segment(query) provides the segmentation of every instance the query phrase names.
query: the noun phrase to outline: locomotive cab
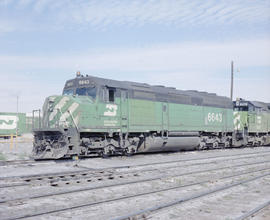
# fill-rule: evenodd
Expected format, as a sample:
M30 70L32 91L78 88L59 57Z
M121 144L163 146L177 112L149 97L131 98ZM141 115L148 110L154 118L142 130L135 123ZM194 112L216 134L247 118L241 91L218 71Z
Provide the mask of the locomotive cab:
M74 85L76 81L69 81L67 82L62 94L63 95L80 96L86 96L91 97L94 101L96 98L98 89L96 85L88 79L84 79L86 80L80 80L78 81L78 85Z
M120 99L121 94L127 98L127 92L121 91L117 87L108 86L102 81L92 79L92 77L78 75L75 79L69 80L67 81L63 90L62 95L56 96L51 96L46 99L42 109L43 116L40 128L33 130L34 136L33 156L35 159L52 158L70 157L74 155L87 155L88 153L86 147L82 147L90 144L89 142L90 138L97 149L103 146L95 145L102 138L104 138L104 126L106 129L106 133L110 133L113 128L120 126L119 118L127 112L126 109L120 109L120 102L122 103L127 100ZM96 137L93 140L92 136ZM91 147L93 145L91 141Z
M70 80L66 82L62 95L58 96L51 96L46 99L42 109L43 115L40 129L33 129L34 137L33 150L32 154L35 159L41 159L45 158L48 159L53 158L55 159L63 157L66 155L70 156L79 154L78 147L80 136L80 131L83 127L80 123L81 119L87 117L87 121L91 120L96 117L95 108L95 104L98 97L98 92L99 90L97 85L89 79L85 79L82 77L78 77L73 80Z

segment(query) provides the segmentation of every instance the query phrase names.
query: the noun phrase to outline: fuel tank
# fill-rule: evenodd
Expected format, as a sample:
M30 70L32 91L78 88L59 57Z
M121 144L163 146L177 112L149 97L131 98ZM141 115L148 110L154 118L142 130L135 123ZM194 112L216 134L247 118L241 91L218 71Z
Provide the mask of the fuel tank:
M200 138L197 136L180 136L176 137L170 136L165 138L163 137L147 137L138 150L138 152L147 152L172 151L193 150L194 150L198 147L200 142Z

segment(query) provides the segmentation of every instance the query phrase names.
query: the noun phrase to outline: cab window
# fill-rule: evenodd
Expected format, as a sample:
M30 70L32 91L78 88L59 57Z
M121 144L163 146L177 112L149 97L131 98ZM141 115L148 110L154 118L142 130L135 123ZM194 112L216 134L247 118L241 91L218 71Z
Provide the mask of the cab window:
M76 91L76 95L83 96L89 96L93 98L94 100L96 97L97 90L96 87L83 87L81 88L77 88Z
M248 111L248 106L238 106L233 108L235 109L233 110L238 111Z
M114 102L115 98L115 90L113 89L109 89L109 102Z
M73 89L67 89L63 91L63 95L73 95Z
M101 96L104 102L115 102L116 92L116 88L110 87L103 87L101 91L102 91L101 94Z

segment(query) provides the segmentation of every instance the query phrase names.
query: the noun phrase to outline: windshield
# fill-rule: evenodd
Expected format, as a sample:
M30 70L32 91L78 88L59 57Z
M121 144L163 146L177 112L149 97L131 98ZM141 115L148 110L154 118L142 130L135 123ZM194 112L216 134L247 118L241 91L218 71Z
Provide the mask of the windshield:
M73 95L73 89L67 89L63 91L63 95Z
M235 109L233 110L238 111L248 111L248 106L238 106L233 108Z
M88 88L82 87L84 88L77 88L76 90L76 94L82 96L90 96L94 99L96 98L96 94L97 90L96 87L86 87Z

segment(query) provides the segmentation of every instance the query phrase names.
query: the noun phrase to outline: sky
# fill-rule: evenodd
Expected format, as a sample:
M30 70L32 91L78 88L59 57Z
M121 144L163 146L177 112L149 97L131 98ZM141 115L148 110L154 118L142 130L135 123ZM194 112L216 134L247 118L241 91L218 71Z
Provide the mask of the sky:
M230 97L230 83L231 61L234 61L235 76L234 98L239 97L249 100L254 100L270 102L270 0L264 0L106 0L0 0L0 112L16 112L16 101L18 96L20 112L30 112L34 109L41 109L45 98L51 95L60 95L66 80L74 78L76 71L90 75L118 80L124 80L147 83L154 85L172 86L182 90L195 90L211 92Z

